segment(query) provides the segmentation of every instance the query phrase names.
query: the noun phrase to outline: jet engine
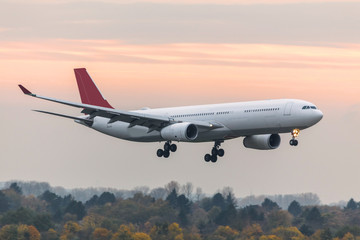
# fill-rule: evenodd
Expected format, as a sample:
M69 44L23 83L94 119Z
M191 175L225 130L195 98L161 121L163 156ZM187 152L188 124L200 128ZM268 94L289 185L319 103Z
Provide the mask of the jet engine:
M255 135L249 136L244 138L243 143L246 148L249 148L261 150L269 150L278 148L281 142L281 138L280 138L279 134L269 134L265 135Z
M175 141L192 141L196 139L198 135L198 131L197 127L193 124L184 122L185 123L178 123L170 125L162 129L160 133L162 138L166 140Z

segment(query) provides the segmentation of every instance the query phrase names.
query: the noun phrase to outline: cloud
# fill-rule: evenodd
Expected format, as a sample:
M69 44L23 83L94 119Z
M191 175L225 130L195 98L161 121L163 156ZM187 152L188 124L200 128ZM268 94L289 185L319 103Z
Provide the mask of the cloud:
M140 45L127 44L121 41L113 40L72 40L58 39L56 40L48 40L28 42L10 42L2 41L0 49L1 54L0 59L24 60L35 59L42 60L65 61L73 60L82 61L93 61L116 62L172 64L213 65L245 67L282 68L344 69L360 69L360 45L355 45L315 46L280 45L266 44L206 44L194 43L172 44Z
M1 27L14 29L12 31L0 32L1 39L10 41L19 40L48 39L120 39L130 44L165 44L189 42L196 43L252 43L302 45L320 45L324 43L358 43L360 39L357 29L359 29L360 16L357 11L360 7L360 2L317 2L313 3L305 2L294 4L271 1L280 4L242 4L228 5L233 2L192 4L188 1L174 2L147 2L138 3L132 2L127 4L110 1L91 1L84 3L76 0L63 2L31 2L7 1L3 3L0 12ZM12 13L16 11L16 16Z

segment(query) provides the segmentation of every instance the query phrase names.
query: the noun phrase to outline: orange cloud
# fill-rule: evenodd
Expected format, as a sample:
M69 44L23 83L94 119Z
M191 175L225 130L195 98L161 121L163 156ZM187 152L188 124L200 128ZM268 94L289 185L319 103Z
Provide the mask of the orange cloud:
M358 89L360 89L360 45L316 46L300 46L257 44L195 44L191 43L156 45L130 45L114 40L63 40L59 39L39 42L0 42L0 63L2 67L0 77L6 86L15 85L14 81L20 80L29 82L35 88L49 93L48 89L60 89L72 96L77 96L72 69L76 67L87 67L92 76L110 99L136 99L130 103L135 109L145 102L151 106L183 105L197 103L206 103L275 98L294 98L307 99L316 103L329 105L359 102Z

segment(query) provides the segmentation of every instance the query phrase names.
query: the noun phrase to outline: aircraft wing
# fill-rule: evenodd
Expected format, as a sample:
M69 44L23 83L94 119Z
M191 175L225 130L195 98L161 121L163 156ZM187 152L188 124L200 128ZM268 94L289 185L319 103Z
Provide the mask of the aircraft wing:
M38 95L31 92L27 89L21 85L19 85L20 89L27 95L45 100L83 109L82 113L90 115L90 120L97 116L109 118L109 123L113 123L119 121L130 123L129 128L135 126L141 126L148 127L150 132L155 130L158 131L167 126L172 124L182 122L180 121L176 121L171 118L164 116L153 115L149 114L129 111L116 110L111 108L101 107L93 105L77 103L57 99ZM204 129L210 130L223 127L223 126L217 123L203 122L197 122L192 123ZM41 111L39 112L47 113L58 116L65 116L63 115ZM75 119L75 117L72 118Z

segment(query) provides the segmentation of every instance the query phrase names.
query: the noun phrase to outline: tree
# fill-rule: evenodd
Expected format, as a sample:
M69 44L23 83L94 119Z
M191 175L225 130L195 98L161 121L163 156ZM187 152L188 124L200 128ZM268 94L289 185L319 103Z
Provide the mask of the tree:
M262 204L260 205L267 211L278 210L280 209L277 203L270 200L271 199L265 198Z
M17 226L15 225L6 225L2 227L0 231L0 239L5 240L16 240L17 238Z
M78 223L71 221L67 221L69 222L66 222L63 228L63 233L61 237L61 239L73 239L81 229L80 225Z
M151 240L150 236L148 234L140 232L138 232L133 235L133 240Z
M166 201L169 202L169 205L174 208L178 207L177 206L177 200L178 196L176 191L174 188L168 196L167 195Z
M311 226L304 224L302 225L301 225L300 229L299 229L301 233L307 236L310 236L314 234L314 232L311 227Z
M133 240L133 233L131 227L130 227L126 225L121 225L119 229L113 236L111 239L112 240Z
M89 200L85 202L85 207L88 208L89 208L98 204L99 197L96 195L94 195L94 196L89 199Z
M111 235L110 231L105 228L97 228L94 230L92 235L94 240L108 240L111 236Z
M182 193L177 199L177 207L178 207L180 211L179 210L179 215L178 215L180 219L181 224L185 226L188 222L187 218L187 214L191 213L190 212L191 207L191 203Z
M273 211L268 214L266 223L267 229L265 230L270 230L281 226L286 227L290 227L291 225L292 216L286 211L282 210L277 210L279 211Z
M165 189L163 188L159 188L161 187L153 189L152 189L150 193L150 196L156 199L156 200L159 199L165 199L166 195L167 196L166 192L167 193Z
M188 182L186 184L181 187L181 192L187 197L185 198L192 199L192 195L193 189L194 188L192 183Z
M1 223L5 225L8 224L21 224L32 225L34 221L35 215L35 214L32 210L21 207L15 211L10 211L4 214L4 215L1 219Z
M292 214L292 215L296 217L300 215L302 211L300 204L296 201L294 201L296 200L292 201L288 208L288 212Z
M327 229L322 230L320 236L321 240L331 240L333 239L332 236L331 232L329 228L325 228Z
M342 239L340 240L355 240L355 239L354 235L350 233L346 233Z
M348 202L346 207L344 208L346 209L353 210L357 209L358 205L354 200L352 197Z
M46 232L44 232L41 234L43 238L43 239L50 240L59 240L59 236L57 232L55 231L57 230L55 230L51 228L52 229L50 229Z
M14 190L15 192L21 195L22 194L22 190L18 185L15 181L13 184L12 182L9 188L10 189Z
M222 211L223 210L226 208L225 200L222 194L221 193L217 193L213 196L212 201L212 205L215 206L219 207Z
M215 239L219 239L230 240L234 240L239 236L239 232L236 230L235 230L228 226L219 226L214 233Z
M196 202L200 202L200 201L204 196L202 189L199 187L196 188L195 196L195 200Z
M105 205L107 203L114 203L116 200L116 198L114 194L109 192L105 192L101 194L98 200L98 204L103 205Z
M241 233L242 236L246 239L257 239L264 234L263 233L261 226L258 224L253 224L251 225L246 227Z
M9 201L5 194L1 191L0 192L0 213L2 213L6 212L9 208Z
M81 220L86 214L85 208L82 202L73 200L68 205L65 210L65 213L68 213L73 214L77 216L77 220Z
M307 238L295 227L279 227L273 230L272 231L273 234L279 237L283 240L291 240L295 239L300 240L304 240Z
M165 189L167 193L167 195L169 195L174 189L176 193L179 193L180 185L179 183L175 181L173 181L169 182L169 183L165 185Z
M306 220L313 223L321 223L322 221L321 213L320 212L318 208L317 207L313 207L308 213L306 217Z
M29 240L40 240L40 238L41 236L39 231L33 226L28 226L28 228Z

